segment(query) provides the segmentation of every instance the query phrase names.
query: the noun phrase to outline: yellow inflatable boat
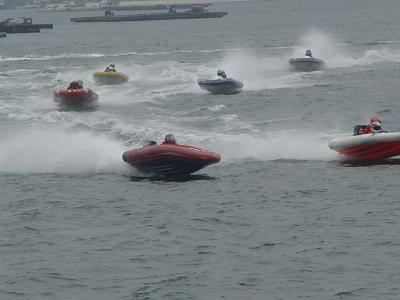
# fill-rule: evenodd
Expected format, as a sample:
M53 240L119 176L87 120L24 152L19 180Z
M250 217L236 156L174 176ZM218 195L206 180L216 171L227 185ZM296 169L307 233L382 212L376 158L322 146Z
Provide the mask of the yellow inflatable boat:
M96 83L102 85L122 84L123 83L128 81L129 77L126 75L120 72L108 71L110 72L96 72L93 74L93 78Z

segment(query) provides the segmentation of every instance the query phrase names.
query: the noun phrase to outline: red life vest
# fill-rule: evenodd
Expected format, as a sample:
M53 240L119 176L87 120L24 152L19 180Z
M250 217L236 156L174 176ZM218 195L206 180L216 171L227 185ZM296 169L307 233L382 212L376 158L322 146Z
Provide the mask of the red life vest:
M370 125L365 125L367 126L363 126L360 130L360 134L368 134L372 133Z

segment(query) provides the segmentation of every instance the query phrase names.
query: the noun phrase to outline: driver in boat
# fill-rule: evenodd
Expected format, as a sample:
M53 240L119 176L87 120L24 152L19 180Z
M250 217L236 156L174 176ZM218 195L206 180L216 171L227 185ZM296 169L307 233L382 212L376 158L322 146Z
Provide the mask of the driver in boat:
M305 55L306 58L313 58L311 50L307 49Z
M66 89L71 90L83 89L83 81L81 80L77 81L71 81L69 87Z
M176 140L173 134L167 134L165 137L163 144L176 144Z
M116 72L115 65L116 64L110 64L110 65L106 67L105 72Z
M227 78L226 74L224 70L218 70L217 73L217 79L221 80L225 80Z
M363 125L359 127L358 134L355 135L369 134L372 134L385 132L387 132L382 129L382 122L380 117L375 115L371 117L370 121L367 125Z

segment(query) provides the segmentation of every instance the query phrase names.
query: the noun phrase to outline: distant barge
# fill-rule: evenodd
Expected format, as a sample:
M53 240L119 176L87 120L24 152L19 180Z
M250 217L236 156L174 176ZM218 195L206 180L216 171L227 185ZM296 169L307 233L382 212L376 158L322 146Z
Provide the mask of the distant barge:
M32 18L22 18L24 22L20 23L13 22L13 19L10 18L0 22L0 32L11 33L9 34L18 33L33 33L40 32L41 29L53 29L53 24L33 24L32 22Z
M110 11L106 11L104 16L87 17L71 18L70 20L73 22L112 22L135 21L164 20L183 19L190 19L213 18L220 18L227 14L227 12L208 12L201 6L197 7L193 7L192 9L185 12L176 12L176 8L170 7L168 13L153 13L145 14L123 15L114 15L114 13Z
M149 5L117 5L113 6L95 7L86 7L70 8L66 8L48 9L36 10L40 13L57 12L71 12L94 11L122 11L145 10L164 10L168 9L171 5L178 9L190 9L197 6L206 7L211 6L213 3L191 4L187 4L181 3L183 4L173 4L169 5L165 4Z
M143 5L117 6L113 6L105 7L101 10L119 11L138 10L164 10L169 8L169 5L163 4L160 4L156 5ZM205 7L210 6L213 4L211 3L207 3L203 4L173 4L173 6L177 9L191 9L194 7Z

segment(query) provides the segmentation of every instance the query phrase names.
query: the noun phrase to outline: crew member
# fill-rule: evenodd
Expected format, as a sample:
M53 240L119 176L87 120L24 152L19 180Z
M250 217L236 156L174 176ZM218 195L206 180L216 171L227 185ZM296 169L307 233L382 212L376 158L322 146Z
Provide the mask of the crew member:
M361 126L359 130L359 134L369 134L380 133L385 132L382 127L382 122L380 117L375 115L371 117L370 122L366 125Z
M371 133L382 133L383 131L382 126L382 122L380 117L375 115L376 116L371 117L369 125Z
M83 89L83 81L81 80L77 81L71 81L69 87L66 89L70 90Z
M312 54L311 50L307 49L305 55L305 57L312 58L313 57Z
M164 144L176 144L176 140L173 134L167 134L165 137L165 139L163 143Z
M221 80L223 80L227 78L226 74L224 70L218 70L217 73L217 78Z
M116 64L110 64L110 65L106 67L105 72L116 72L115 65Z

